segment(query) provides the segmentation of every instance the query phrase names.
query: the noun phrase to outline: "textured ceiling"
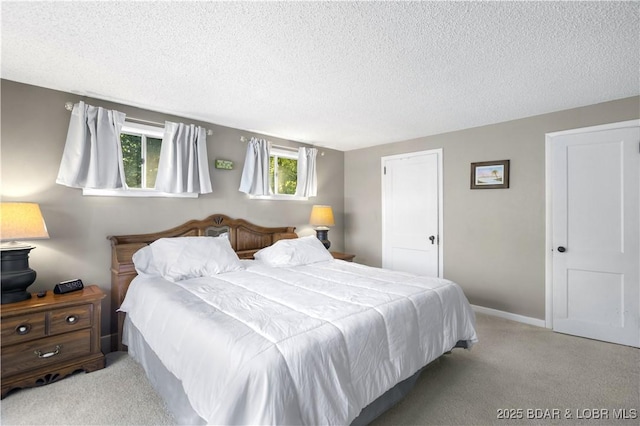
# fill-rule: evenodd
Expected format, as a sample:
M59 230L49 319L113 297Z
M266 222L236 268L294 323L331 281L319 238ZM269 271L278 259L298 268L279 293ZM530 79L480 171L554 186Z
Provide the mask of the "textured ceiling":
M638 95L640 72L640 7L638 2L180 2L2 2L2 78L126 104L325 147L346 150L409 139Z

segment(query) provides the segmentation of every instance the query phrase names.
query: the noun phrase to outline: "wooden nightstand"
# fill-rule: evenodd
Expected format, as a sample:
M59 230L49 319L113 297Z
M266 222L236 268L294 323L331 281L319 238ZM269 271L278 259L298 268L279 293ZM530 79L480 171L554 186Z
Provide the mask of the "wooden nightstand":
M336 259L352 262L356 255L352 254L337 252L331 252L332 256Z
M101 299L106 296L97 286L91 285L79 291L58 295L49 290L44 297L39 298L33 293L31 299L20 302L0 305L1 327L1 396L3 399L10 390L43 385L56 381L78 370L89 372L104 368L105 359L100 347Z

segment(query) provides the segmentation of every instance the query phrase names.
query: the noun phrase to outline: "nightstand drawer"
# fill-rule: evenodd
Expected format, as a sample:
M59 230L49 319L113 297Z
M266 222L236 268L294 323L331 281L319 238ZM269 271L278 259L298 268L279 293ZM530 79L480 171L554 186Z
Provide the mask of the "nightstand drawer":
M46 315L43 311L39 313L27 314L3 319L1 325L1 340L3 346L15 343L23 342L44 337L46 332Z
M3 378L27 370L35 369L57 363L61 361L70 360L80 356L91 354L91 328L79 331L65 334L24 343L2 348L1 359L1 373Z
M0 369L1 399L14 390L51 383L82 369L88 373L105 367L104 356L100 349L101 301L105 296L97 285L89 285L80 290L65 294L56 294L52 291L47 291L43 297L35 297L22 301L0 305L1 331Z
M83 305L62 309L54 310L51 312L49 336L89 327L92 325L91 319L92 317L92 305Z

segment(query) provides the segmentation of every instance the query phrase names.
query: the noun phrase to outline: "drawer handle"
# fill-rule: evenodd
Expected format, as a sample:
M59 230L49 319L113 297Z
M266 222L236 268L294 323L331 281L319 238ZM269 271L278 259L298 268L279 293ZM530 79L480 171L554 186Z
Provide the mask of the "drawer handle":
M31 329L31 325L29 324L21 324L16 327L16 333L19 335L25 335L29 333Z
M66 322L69 324L74 324L78 321L78 317L74 315L70 315L66 317Z
M59 354L61 349L62 345L56 345L55 350L56 351L43 353L42 352L37 350L33 352L35 353L34 354L38 356L38 358L48 358Z

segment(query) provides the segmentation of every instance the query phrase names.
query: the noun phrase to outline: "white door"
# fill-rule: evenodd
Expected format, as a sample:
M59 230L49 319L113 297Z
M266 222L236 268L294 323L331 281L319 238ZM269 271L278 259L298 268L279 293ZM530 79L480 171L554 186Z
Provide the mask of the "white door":
M616 343L638 347L640 343L640 207L639 203L640 189L640 128L636 126L616 129L553 136L551 140L552 242L553 330L561 332Z
M384 268L430 276L442 277L441 173L442 161L442 150L432 150L382 158L382 218L383 222L382 249L382 263Z

